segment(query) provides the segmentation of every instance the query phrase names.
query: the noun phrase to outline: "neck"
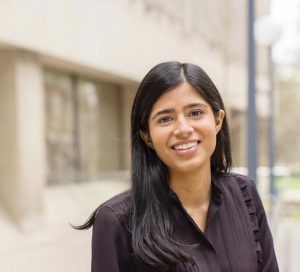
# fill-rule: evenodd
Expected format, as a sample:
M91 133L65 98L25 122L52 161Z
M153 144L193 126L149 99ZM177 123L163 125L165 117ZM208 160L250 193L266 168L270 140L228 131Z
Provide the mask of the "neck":
M208 171L199 171L191 173L180 172L174 173L170 173L170 187L177 195L185 208L190 209L194 209L209 205L210 200L211 196L211 173L209 168Z

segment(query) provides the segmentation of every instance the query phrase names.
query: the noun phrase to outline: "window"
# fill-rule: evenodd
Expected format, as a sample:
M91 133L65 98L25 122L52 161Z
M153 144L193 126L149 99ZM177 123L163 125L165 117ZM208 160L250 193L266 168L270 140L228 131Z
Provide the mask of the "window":
M46 70L45 76L46 128L47 162L47 178L49 184L58 184L78 181L97 180L104 174L121 170L121 164L120 160L122 157L120 153L122 142L120 138L120 123L122 119L121 94L119 87L109 83L92 81L60 73Z

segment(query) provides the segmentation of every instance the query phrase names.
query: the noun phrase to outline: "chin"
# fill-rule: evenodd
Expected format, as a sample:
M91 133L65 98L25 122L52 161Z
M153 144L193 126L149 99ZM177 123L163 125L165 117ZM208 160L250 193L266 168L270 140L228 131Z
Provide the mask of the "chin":
M181 165L179 165L172 167L172 170L179 172L183 172L182 173L186 172L186 173L190 172L194 172L199 170L202 169L205 164L197 163L197 164Z

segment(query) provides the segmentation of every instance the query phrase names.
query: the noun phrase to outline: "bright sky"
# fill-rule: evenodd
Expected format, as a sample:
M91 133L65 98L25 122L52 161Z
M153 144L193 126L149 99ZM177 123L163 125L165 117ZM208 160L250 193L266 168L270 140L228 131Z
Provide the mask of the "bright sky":
M273 0L271 7L271 13L282 26L282 32L281 37L276 43L273 48L273 57L275 62L285 64L291 64L300 61L300 0Z

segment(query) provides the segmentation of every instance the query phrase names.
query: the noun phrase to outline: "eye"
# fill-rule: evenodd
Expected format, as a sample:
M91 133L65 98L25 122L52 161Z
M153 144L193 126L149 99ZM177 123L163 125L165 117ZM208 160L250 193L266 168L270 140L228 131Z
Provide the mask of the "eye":
M194 117L199 117L203 114L205 113L201 110L194 110L190 112L189 116Z
M172 118L167 116L163 117L161 117L158 121L158 123L167 123L172 121Z

